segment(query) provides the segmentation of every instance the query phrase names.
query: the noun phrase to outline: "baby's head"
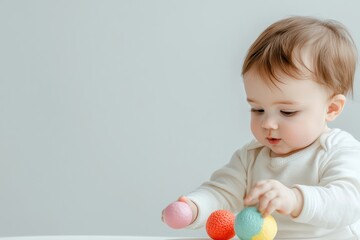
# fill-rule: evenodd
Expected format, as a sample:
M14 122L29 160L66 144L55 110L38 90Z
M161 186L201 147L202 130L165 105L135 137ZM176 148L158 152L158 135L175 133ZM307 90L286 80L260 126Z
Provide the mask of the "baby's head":
M325 86L335 94L352 94L353 88L353 82L357 58L357 53L355 45L350 35L344 26L338 22L331 20L324 21L308 17L292 17L276 22L268 27L257 39L250 48L244 62L242 70L243 75L252 69L256 71L266 80L272 83L275 83L280 80L280 75L286 75L298 79L309 77L321 84Z
M286 156L296 152L310 145L327 129L327 123L335 119L341 112L344 106L347 94L352 93L357 54L355 46L348 32L341 24L334 21L323 21L306 17L292 17L277 22L268 27L257 39L250 48L244 62L243 69L244 84L248 102L251 107L251 129L257 140L271 149L271 153L278 156Z

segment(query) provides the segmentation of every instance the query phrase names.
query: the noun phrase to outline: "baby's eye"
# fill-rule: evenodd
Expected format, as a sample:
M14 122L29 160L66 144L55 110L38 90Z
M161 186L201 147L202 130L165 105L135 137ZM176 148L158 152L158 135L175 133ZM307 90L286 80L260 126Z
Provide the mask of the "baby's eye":
M265 111L262 109L253 109L252 107L251 112L256 113L262 113Z
M280 111L283 116L289 117L293 116L298 112L296 111L288 111L282 110Z

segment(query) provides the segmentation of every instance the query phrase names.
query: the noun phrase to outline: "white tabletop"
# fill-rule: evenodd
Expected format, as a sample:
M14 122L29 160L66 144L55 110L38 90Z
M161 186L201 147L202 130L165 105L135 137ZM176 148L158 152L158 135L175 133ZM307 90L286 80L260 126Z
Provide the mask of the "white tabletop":
M163 237L145 236L22 236L20 237L0 237L0 240L207 240L210 238L192 238L186 237L182 238L176 237L167 237L161 236Z

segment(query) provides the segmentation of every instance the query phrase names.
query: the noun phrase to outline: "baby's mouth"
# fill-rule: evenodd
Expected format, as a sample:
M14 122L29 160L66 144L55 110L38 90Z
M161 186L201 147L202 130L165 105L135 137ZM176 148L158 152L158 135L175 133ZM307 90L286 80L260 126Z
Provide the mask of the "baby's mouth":
M280 138L274 138L268 137L266 138L268 142L272 145L274 145L278 144L281 140Z

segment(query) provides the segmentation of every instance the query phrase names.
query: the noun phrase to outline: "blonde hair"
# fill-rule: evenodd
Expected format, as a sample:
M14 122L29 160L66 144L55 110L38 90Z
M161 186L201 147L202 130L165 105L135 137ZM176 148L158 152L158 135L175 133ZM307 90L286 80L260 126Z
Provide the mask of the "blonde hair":
M316 81L324 85L333 90L334 94L342 94L346 95L349 93L353 94L353 82L357 59L357 52L354 42L346 28L339 22L332 20L321 20L309 17L301 17L292 17L281 20L269 26L256 40L251 46L244 61L242 72L243 75L254 67L263 78L272 82L279 81L279 74L284 74L296 78L301 78L303 75L302 67L305 67ZM301 50L305 48L310 51L312 67L309 69L301 58Z

